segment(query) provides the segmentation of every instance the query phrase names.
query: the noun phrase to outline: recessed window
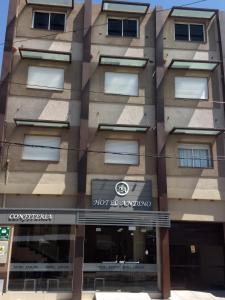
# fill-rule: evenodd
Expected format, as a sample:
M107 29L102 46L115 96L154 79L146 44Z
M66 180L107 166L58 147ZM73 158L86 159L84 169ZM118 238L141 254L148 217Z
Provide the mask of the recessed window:
M123 73L115 72L106 72L105 75L105 88L104 86L105 93L110 94L117 94L122 95L137 96L138 94L138 74Z
M33 28L40 29L53 30L60 31L64 31L65 29L65 14L63 13L57 13L39 12L34 12L33 15Z
M109 18L108 21L108 35L113 36L133 37L137 37L138 35L138 21L135 19L123 19Z
M205 100L208 99L208 78L196 77L175 77L175 98L192 99L201 99Z
M31 135L26 135L24 140L24 144L27 145L31 145L29 146L24 146L23 150L22 159L27 160L31 160L52 161L59 161L59 149L58 149L60 145L60 137Z
M212 167L212 162L210 149L209 145L205 145L187 144L182 144L184 145L179 145L178 149L179 165L180 167L201 168L208 168Z
M189 41L204 42L204 25L202 24L175 24L175 40L182 41Z
M64 69L43 67L30 66L28 69L28 74L27 87L30 88L36 89L53 90L63 90L64 86Z
M118 164L120 164L137 165L139 161L138 155L139 151L138 142L136 141L130 140L124 141L126 140L106 140L105 147L105 163Z

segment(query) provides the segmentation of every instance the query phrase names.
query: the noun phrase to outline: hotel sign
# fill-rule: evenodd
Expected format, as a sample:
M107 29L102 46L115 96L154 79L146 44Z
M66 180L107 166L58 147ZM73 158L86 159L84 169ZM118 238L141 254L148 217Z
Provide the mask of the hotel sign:
M99 180L92 180L92 202L91 204L92 208L103 209L118 210L116 209L130 210L134 210L147 211L152 209L152 188L151 181L133 181Z

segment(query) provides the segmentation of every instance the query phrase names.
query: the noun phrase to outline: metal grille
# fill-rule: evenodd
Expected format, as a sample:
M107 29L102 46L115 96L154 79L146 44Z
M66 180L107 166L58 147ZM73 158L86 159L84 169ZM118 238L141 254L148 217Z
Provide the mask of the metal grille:
M147 226L162 227L166 227L166 228L170 227L170 218L168 212L160 212L156 211L146 212L125 212L111 211L81 210L77 211L76 218L76 224L81 225L108 225L120 226L118 225L125 226Z

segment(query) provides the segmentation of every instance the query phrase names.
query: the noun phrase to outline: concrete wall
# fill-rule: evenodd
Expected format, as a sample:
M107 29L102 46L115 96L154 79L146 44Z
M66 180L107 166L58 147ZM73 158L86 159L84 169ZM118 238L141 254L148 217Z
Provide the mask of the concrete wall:
M225 162L216 160L224 152L224 139L223 135L218 138L207 136L195 136L170 135L169 132L175 127L225 128L223 104L218 103L224 100L223 99L221 76L221 71L220 66L213 72L203 71L177 70L167 70L166 76L164 81L165 113L165 127L168 134L166 150L166 155L171 157L166 159L169 208L172 220L203 221L215 221L224 222L225 198L225 177L222 171ZM168 67L172 59L196 60L220 60L220 51L218 43L218 31L215 17L211 22L199 19L182 19L170 17L167 21L164 31L164 51L165 65ZM206 144L210 145L213 162L212 168L205 169L201 168L183 168L178 166L178 162L176 158L178 154L178 145L183 143ZM175 76L183 76L204 77L208 77L208 99L204 101L193 100L189 99L175 99ZM204 24L205 28L205 42L201 43L195 42L175 41L175 23L187 23L191 24L195 23Z
M26 5L25 0L21 0L19 5L17 22L14 40L15 47L57 51L67 51L72 53L72 62L68 63L29 59L21 59L18 49L14 55L7 108L6 123L6 140L13 142L23 143L25 135L29 134L34 135L61 136L61 140L60 147L67 149L68 148L77 149L79 138L81 85L81 77L83 53L83 31L79 29L83 27L83 4L75 5L74 10L67 10L63 8L45 7ZM56 162L34 161L28 161L22 160L22 155L23 147L10 146L4 149L4 158L2 164L3 168L0 178L0 192L9 194L13 193L27 195L32 194L55 195L73 195L77 193L77 167L78 151L72 151L60 150L60 160ZM30 89L26 87L28 70L28 66L38 66L64 69L64 90L59 92L37 89ZM35 10L66 12L66 26L65 33L53 31L34 29L32 27L32 15ZM61 129L35 128L22 126L17 128L13 120L16 118L56 121L69 121L70 125L70 129ZM75 204L70 201L65 200L65 206L70 206ZM60 205L56 200L55 205ZM45 206L43 200L41 205ZM51 201L54 207L54 201Z

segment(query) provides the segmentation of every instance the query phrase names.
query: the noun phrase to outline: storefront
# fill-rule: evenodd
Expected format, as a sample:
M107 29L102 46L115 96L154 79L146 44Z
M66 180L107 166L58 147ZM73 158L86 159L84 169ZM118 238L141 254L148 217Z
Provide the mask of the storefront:
M6 291L22 291L71 292L77 280L74 270L75 266L74 261L76 245L76 225L85 226L84 250L81 277L83 277L83 291L112 291L147 292L158 289L161 269L159 256L160 250L159 232L158 227L170 227L169 213L152 210L156 205L151 197L151 182L129 181L93 180L92 185L92 196L89 200L88 209L1 209L0 214L1 223L10 233L7 240L0 240L0 247L6 242L5 253L5 263L8 267L4 285Z

